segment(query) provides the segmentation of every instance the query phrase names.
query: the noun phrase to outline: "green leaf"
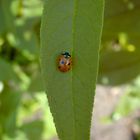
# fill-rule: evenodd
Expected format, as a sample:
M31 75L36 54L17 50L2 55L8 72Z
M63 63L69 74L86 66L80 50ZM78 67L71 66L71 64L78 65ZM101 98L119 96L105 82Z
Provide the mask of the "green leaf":
M138 0L125 1L123 0L106 0L105 17L105 18L102 41L103 46L105 46L102 51L100 60L99 77L99 82L101 82L106 84L110 84L114 85L119 84L123 84L127 82L129 82L133 80L140 74L140 46L139 48L140 41L139 36L140 28L140 21L138 20L140 13L140 1ZM125 46L122 45L119 39L123 39L122 34L123 36L124 34L126 43ZM120 49L119 51L116 50L117 46L121 48ZM130 49L131 51L129 51L129 46L130 44ZM132 50L131 50L131 46L133 47Z
M0 81L13 80L19 80L18 77L14 71L12 65L10 64L6 61L1 59L0 62Z
M43 127L44 129L43 121L37 120L29 123L25 123L21 128L21 130L25 133L27 138L30 140L37 140L41 139L42 135Z
M138 50L137 50L134 52L123 51L125 50L118 52L107 52L102 54L100 58L100 65L98 81L101 83L116 85L117 84L121 84L132 81L135 78L139 75L140 71L140 51Z
M113 39L117 39L119 33L123 33L122 32L128 35L129 41L137 47L139 48L139 43L140 43L139 39L140 25L140 21L138 20L140 13L140 1L138 0L127 1L119 0L106 0L105 17L104 27L103 32L103 41L109 41ZM116 27L118 28L113 28Z
M10 8L12 7L10 7L12 2L11 0L0 0L0 19L1 17L0 26L0 34L4 33L2 32L11 31L15 31L14 20L14 16L13 16Z
M140 5L140 1L138 0L134 0L128 1L130 0L126 1L128 0L124 1L126 0L112 0L114 1L110 0L106 0L105 7L105 20L108 19L112 18L116 16L117 18L117 16L121 16L121 14L127 13L129 11L133 12L134 9L139 7Z
M12 137L15 135L16 127L17 112L17 108L18 108L20 102L21 94L18 94L20 93L16 91L12 89L12 90L7 86L5 85L4 89L0 95L0 104L1 102L0 109L0 127L4 135L5 134L6 134Z
M132 92L125 93L121 98L118 105L117 106L114 113L114 117L117 116L122 117L127 116L134 112L135 111L139 108L140 108L139 96L139 92L131 91Z
M98 56L101 34L103 14L103 0L86 0L88 1L82 0L48 0L45 5L42 21L41 32L41 59L42 71L51 111L54 118L54 120L59 137L62 140L88 140L89 138L91 119L96 80L98 63ZM73 63L72 70L65 73L60 72L57 67L57 57L64 51L68 51L72 55Z

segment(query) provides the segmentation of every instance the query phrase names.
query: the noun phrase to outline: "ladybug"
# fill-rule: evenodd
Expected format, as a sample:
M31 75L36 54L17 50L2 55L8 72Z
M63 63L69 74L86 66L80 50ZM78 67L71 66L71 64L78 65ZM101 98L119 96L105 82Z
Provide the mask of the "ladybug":
M71 55L67 52L65 52L61 54L58 58L58 69L62 72L66 72L70 70L72 66L72 60Z

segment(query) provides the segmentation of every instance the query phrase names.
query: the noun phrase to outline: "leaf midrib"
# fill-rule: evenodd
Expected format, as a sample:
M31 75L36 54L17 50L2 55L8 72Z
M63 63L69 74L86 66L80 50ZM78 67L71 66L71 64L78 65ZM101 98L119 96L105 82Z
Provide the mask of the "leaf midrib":
M72 25L73 23L72 28L72 44L73 42L72 47L72 58L74 55L74 47L75 37L76 29L75 31L76 27L75 29L76 24L76 20L77 10L77 1L79 0L74 0L73 3L74 1L73 8L74 6L73 10L73 14L72 21L73 19ZM76 140L76 115L75 117L76 112L75 107L76 107L75 103L74 94L73 90L74 91L73 87L73 70L72 68L71 75L72 73L71 79L72 77L71 81L72 79L72 84L71 82L72 86L71 84L72 88L72 102L73 110L74 124L74 140Z

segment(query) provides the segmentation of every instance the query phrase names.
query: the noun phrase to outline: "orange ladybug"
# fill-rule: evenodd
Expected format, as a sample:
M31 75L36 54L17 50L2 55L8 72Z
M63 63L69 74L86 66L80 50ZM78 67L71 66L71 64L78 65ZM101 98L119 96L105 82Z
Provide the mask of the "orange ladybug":
M58 59L58 69L62 72L66 72L70 70L72 66L72 60L71 55L67 52L65 52L61 54Z

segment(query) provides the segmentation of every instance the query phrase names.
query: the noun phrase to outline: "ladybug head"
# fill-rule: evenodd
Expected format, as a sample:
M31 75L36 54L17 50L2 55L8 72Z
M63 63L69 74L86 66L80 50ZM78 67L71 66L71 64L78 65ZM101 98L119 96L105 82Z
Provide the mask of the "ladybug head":
M61 54L66 58L68 58L72 56L68 53L70 52L65 52Z

